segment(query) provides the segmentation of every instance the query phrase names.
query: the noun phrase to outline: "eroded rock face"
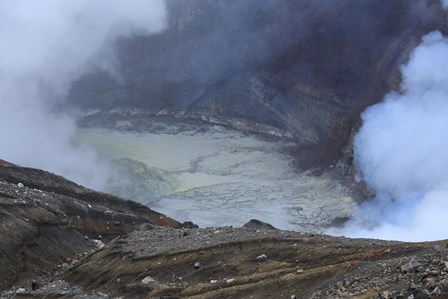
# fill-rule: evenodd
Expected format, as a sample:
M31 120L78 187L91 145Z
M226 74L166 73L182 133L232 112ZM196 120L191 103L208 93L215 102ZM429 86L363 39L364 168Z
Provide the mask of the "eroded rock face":
M20 167L0 160L0 290L17 282L51 272L58 264L63 265L66 258L72 258L97 247L98 242L90 240L100 238L108 240L118 235L132 231L137 228L143 223L173 227L181 227L180 223L137 203L123 200L119 198L82 187L59 176L40 170Z
M385 93L396 86L400 80L398 66L407 61L408 55L423 34L435 29L444 29L444 20L439 1L428 0L368 1L347 0L337 1L315 1L301 0L259 1L255 0L227 1L192 0L180 1L167 1L169 12L169 28L159 35L123 40L117 44L121 81L117 81L107 74L95 74L83 77L75 85L69 97L71 101L83 106L107 109L118 107L137 107L153 113L178 115L185 117L203 117L211 122L227 123L251 131L258 131L261 124L266 132L273 128L296 140L301 148L314 148L307 153L315 158L307 161L323 163L340 157L342 148L346 145L353 127L357 124L360 112L367 106L380 101Z

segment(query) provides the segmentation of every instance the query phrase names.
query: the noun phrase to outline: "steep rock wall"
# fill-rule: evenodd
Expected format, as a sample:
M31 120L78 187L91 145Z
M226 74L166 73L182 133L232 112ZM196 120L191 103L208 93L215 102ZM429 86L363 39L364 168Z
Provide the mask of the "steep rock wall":
M141 108L147 112L188 117L207 116L207 120L228 119L248 121L247 129L260 124L278 129L296 140L301 152L310 153L312 163L325 163L340 158L352 132L359 122L359 115L367 106L380 101L385 93L399 85L399 66L407 60L409 52L417 45L421 36L431 30L438 29L446 30L445 17L439 1L427 0L368 1L346 0L336 1L280 0L262 1L252 0L228 1L192 0L180 1L168 0L169 28L161 34L148 37L141 36L117 42L118 61L117 74L96 73L82 78L75 84L68 99L84 107L106 109L121 107Z

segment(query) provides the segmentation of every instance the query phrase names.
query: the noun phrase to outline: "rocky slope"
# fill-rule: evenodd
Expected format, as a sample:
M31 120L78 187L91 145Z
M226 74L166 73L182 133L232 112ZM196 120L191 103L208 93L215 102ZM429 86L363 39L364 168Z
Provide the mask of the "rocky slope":
M427 244L408 244L371 240L357 240L266 229L225 227L219 228L174 230L170 229L139 230L111 242L107 247L86 259L78 266L64 276L66 280L103 293L130 298L353 298L390 298L414 294L448 294L447 267L445 263L447 257L446 242Z
M277 230L268 224L252 221L242 228L223 227L217 228L196 228L190 223L182 224L138 204L83 188L62 178L40 170L19 167L2 161L0 165L0 242L0 284L0 298L395 298L448 298L448 242L407 243L362 239L355 239Z
M87 108L113 109L119 107L142 109L147 112L185 117L201 117L207 121L227 124L251 131L262 131L292 138L297 142L301 153L307 153L301 164L304 168L328 163L341 158L353 128L357 127L360 112L367 106L380 101L385 93L399 85L399 65L407 61L409 52L418 44L421 36L432 30L439 29L446 31L445 15L438 0L359 1L355 0L330 1L286 0L260 2L256 0L226 1L195 0L177 1L167 1L170 27L160 34L148 37L142 36L120 41L117 45L118 64L115 77L104 73L98 73L83 77L75 84L69 96L69 101Z
M94 248L95 243L89 238L108 240L120 234L130 232L143 223L150 223L164 226L181 227L182 224L159 213L155 212L144 206L131 201L126 201L110 195L96 192L77 185L63 178L41 170L20 167L0 160L0 257L0 287L4 288L26 279L47 273L53 267L63 262L65 258L81 254L90 248Z
M385 93L398 86L400 79L398 69L423 34L436 29L447 32L446 17L438 0L359 1L355 0L328 1L288 0L263 1L253 0L230 1L224 0L167 0L169 12L169 28L159 35L122 40L117 43L116 77L105 73L94 73L80 79L73 87L68 98L74 105L124 115L156 115L196 119L290 139L296 143L299 164L305 168L329 165L344 157L342 169L351 164L349 144L363 108L381 100ZM53 174L0 161L0 297L91 298L370 298L448 298L448 242L405 243L343 238L276 230L263 224L242 228L195 228L192 223L181 223L139 204L84 188Z

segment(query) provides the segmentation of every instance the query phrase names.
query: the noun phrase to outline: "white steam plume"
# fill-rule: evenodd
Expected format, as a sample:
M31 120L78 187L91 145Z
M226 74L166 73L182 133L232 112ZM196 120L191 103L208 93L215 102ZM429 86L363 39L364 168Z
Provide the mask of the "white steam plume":
M0 155L1 159L27 166L45 169L65 176L77 182L100 189L107 178L107 168L98 162L94 152L87 148L72 145L71 139L76 128L74 118L65 114L55 113L54 105L61 103L69 90L71 83L85 73L99 69L110 70L112 64L108 49L116 38L139 34L151 34L162 30L166 25L166 8L163 0L41 0L37 1L21 0L0 0Z
M366 183L377 191L377 198L362 205L359 210L359 219L348 224L344 232L350 236L415 241L446 239L448 235L445 224L448 213L448 39L444 38L440 32L432 32L424 37L422 42L412 53L409 63L401 69L403 77L402 93L389 93L383 102L367 109L362 115L363 125L355 140L355 157L362 176Z
M448 9L448 0L442 0L442 4L443 8Z

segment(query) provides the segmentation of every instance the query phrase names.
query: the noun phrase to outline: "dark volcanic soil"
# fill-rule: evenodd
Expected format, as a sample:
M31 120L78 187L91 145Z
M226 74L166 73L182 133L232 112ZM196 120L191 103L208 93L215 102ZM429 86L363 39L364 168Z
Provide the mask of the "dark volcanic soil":
M52 267L64 262L66 258L81 254L96 246L89 238L109 240L116 236L132 231L143 223L150 223L175 227L181 227L180 223L161 214L155 212L144 206L131 201L126 201L110 195L96 192L77 185L63 178L41 170L20 167L0 160L0 257L0 288L6 288L17 282L51 272Z
M448 298L448 241L425 243L405 243L363 239L354 239L276 230L265 224L253 221L250 227L195 228L190 224L190 228L138 204L83 188L60 177L39 170L19 167L2 161L0 165L0 242L0 278L1 298L244 298Z
M445 276L447 254L445 242L426 244L408 244L375 240L358 240L275 230L224 227L200 229L168 229L140 230L114 240L102 250L90 256L64 276L66 280L83 286L90 290L131 298L288 298L295 296L299 298L377 298L397 294L410 295L417 292L435 293L448 291Z

